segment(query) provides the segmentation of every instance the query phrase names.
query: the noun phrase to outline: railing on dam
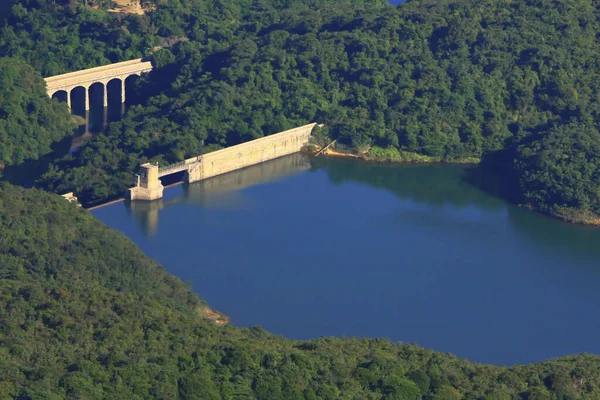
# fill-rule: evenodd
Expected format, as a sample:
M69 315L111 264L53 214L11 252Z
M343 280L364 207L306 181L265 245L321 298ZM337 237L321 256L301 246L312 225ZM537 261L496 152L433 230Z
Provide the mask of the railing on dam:
M162 177L168 175L186 170L193 167L198 164L201 163L203 156L197 156L197 157L189 159L175 163L167 165L158 169L158 177Z
M174 173L186 170L188 166L188 164L186 160L179 162L162 167L160 167L158 173L159 177L165 176Z

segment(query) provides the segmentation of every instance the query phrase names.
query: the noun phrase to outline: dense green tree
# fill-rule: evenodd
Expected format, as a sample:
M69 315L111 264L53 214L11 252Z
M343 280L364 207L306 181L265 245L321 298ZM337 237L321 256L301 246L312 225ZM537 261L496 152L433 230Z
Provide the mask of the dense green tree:
M423 395L427 394L430 390L430 379L428 375L422 371L420 370L416 370L409 375L409 377L418 387L422 395Z
M0 59L0 165L4 166L9 165L19 164L29 159L36 159L52 152L52 145L72 134L74 127L66 105L51 100L48 96L45 89L45 83L37 72L30 66L20 59L4 57Z
M570 221L584 221L597 224L600 213L600 134L593 124L573 123L551 127L545 132L530 136L520 141L516 141L504 151L488 156L485 161L491 164L505 163L507 168L518 182L518 192L522 193L521 202Z
M65 54L64 40L92 40L95 56L85 66L136 56L158 43L164 46L155 56L156 71L140 85L141 107L132 107L124 120L109 127L106 140L98 138L76 156L59 161L39 183L50 190L76 190L87 206L123 194L139 164L148 160L167 163L224 146L235 144L311 121L326 122L328 139L383 159L420 159L413 154L425 155L432 160L471 160L505 151L514 155L514 163L494 163L517 175L520 184L513 186L515 196L536 209L575 220L593 220L598 212L598 181L567 166L553 171L555 185L532 170L539 168L524 149L536 151L534 143L552 143L551 137L571 137L572 130L593 130L600 113L598 102L599 10L583 0L546 0L518 2L441 0L434 2L414 0L394 8L382 1L337 1L182 0L157 3L157 10L142 17L125 17L116 32L116 17L101 10L81 9L75 13L82 33L73 39L67 29L49 35L43 49L55 49L62 58L53 69L80 68L83 52ZM20 0L9 18L9 28L0 37L0 54L20 54L45 72L52 63L39 58L49 52L37 51L26 39L45 31L37 21L41 15L72 25L71 12L67 6L36 5ZM578 168L591 171L595 166L583 156ZM540 188L553 186L553 198L546 198ZM92 22L102 29L83 29ZM564 139L561 149L571 146L570 139ZM580 140L579 146L588 146L594 141Z
M9 399L51 399L74 398L105 399L213 399L230 398L283 399L468 399L595 399L600 391L600 357L587 355L566 357L538 364L508 368L474 364L447 354L437 353L414 345L396 344L380 339L342 339L326 338L310 341L289 340L272 335L257 327L243 328L216 324L205 316L206 305L185 285L147 257L122 234L112 231L83 209L47 192L0 184L0 363L0 396Z
M148 17L128 14L124 15L106 12L111 1L39 0L15 0L7 16L7 25L0 30L0 56L22 57L45 77L82 69L140 57L148 53L160 41Z

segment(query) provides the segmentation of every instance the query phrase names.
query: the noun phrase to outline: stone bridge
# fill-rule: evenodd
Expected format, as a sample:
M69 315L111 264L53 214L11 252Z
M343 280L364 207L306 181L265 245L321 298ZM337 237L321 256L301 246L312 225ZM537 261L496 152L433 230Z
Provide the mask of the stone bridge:
M216 176L291 154L300 152L303 147L307 145L313 129L318 123L312 123L306 125L230 147L159 168L159 166L148 163L142 165L140 174L135 187L129 189L129 196L131 200L153 200L162 198L163 188L160 178L178 172L185 171L185 180L189 183L198 181Z
M89 110L90 107L89 94L91 86L97 84L102 85L103 89L104 103L105 108L108 104L108 86L111 81L120 81L121 87L121 103L124 103L126 98L125 85L127 78L149 72L153 69L151 62L143 59L137 59L98 67L45 78L47 86L47 93L51 97L62 91L66 92L67 104L71 110L71 93L75 88L82 87L85 91L85 110Z

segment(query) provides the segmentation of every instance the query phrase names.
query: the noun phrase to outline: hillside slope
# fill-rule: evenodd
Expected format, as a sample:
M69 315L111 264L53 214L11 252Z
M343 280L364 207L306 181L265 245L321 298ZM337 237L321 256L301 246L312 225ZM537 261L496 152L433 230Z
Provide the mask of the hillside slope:
M84 210L57 196L31 189L23 189L4 184L0 191L0 398L17 399L212 399L229 398L284 399L500 399L596 399L600 394L600 357L584 355L560 359L536 365L508 368L479 365L414 346L375 339L323 339L305 342L275 337L259 328L247 329L217 325L204 319L200 310L202 303L186 286L144 255L123 235L109 229Z

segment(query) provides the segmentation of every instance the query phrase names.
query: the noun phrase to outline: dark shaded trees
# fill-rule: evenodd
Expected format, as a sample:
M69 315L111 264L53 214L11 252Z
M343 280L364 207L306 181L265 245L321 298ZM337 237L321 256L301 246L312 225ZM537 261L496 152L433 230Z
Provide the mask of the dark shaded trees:
M69 112L65 104L61 104L49 98L45 89L45 83L38 73L30 66L20 59L4 57L0 59L0 166L20 164L26 160L36 159L51 152L53 144L71 135L74 128Z
M551 127L545 132L536 134L514 143L505 150L495 154L491 154L483 160L487 163L506 163L505 168L518 180L518 190L521 194L520 202L569 221L597 223L600 212L600 134L595 125L572 122Z
M157 52L157 72L142 85L146 102L108 130L109 141L96 140L76 158L55 164L65 177L59 187L92 194L81 197L91 205L106 196L120 196L138 164L148 159L169 163L193 155L202 143L207 150L234 144L312 121L326 122L328 135L339 142L363 150L374 148L372 155L383 154L389 149L425 155L440 160L474 159L555 133L549 131L567 125L591 126L600 116L596 93L600 92L597 9L582 1L501 2L494 0L471 2L448 0L434 2L412 1L393 9L382 1L337 2L295 1L288 2L236 1L209 3L197 0L162 3L149 17L156 31L175 45ZM110 169L109 162L99 165L92 154L101 154L130 168L121 180L113 178L110 183L93 183L101 192L86 184L95 168ZM566 192L547 203L539 192L536 201L527 201L537 209L556 214L557 207L582 207L596 213L597 201L587 193L585 203L568 201L573 195ZM516 188L518 197L536 188L536 181L521 175L523 185ZM583 191L590 194L600 189L593 179L583 180ZM54 188L51 178L43 178L40 184ZM107 155L117 147L117 157ZM513 170L519 174L525 173L522 167Z

